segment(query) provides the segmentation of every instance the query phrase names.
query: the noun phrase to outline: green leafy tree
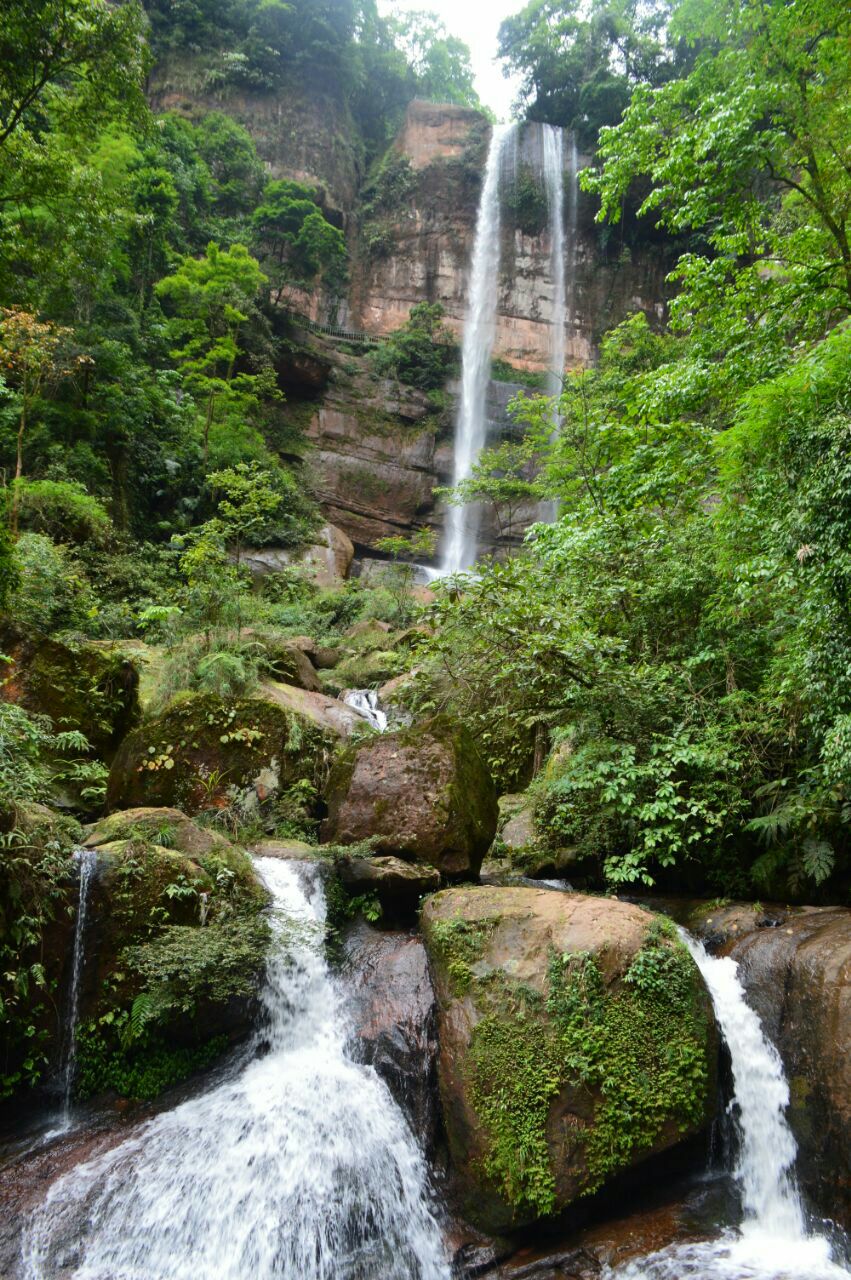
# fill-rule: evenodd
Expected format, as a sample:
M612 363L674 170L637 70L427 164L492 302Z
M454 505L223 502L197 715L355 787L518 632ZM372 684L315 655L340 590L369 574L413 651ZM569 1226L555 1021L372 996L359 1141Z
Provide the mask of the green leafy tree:
M694 352L705 377L715 359L723 370L717 384L735 389L778 371L794 340L816 336L851 306L851 166L848 148L849 11L839 0L817 0L778 6L747 0L725 0L721 5L684 0L674 8L670 32L698 52L692 70L660 88L639 85L621 123L601 133L599 170L585 174L584 185L602 196L601 218L617 221L626 192L637 179L650 184L639 213L655 216L669 232L702 235L708 250L683 255L676 273L682 287L673 309L674 323L703 340Z
M253 403L258 384L258 375L235 371L242 350L239 344L240 331L247 322L258 292L267 281L257 262L243 245L237 244L227 251L212 242L203 258L185 257L173 273L159 281L155 290L157 296L168 304L173 314L169 324L169 336L180 345L172 349L172 357L177 361L187 388L201 406L203 417L203 449L205 466L208 458L210 431L216 413L221 403L230 408L244 406L246 395Z
M141 87L146 65L142 9L132 1L115 7L102 0L6 0L0 14L0 149L27 135L34 142L43 134L48 121L62 115L73 118L75 130L94 128L101 121L144 117L144 100Z
M430 559L434 554L436 547L436 535L434 529L424 526L407 535L392 535L376 540L375 548L391 557L394 571L386 581L394 598L397 617L405 622L411 614L411 599L418 562Z
M517 14L503 21L499 31L499 51L507 73L520 77L519 105L529 118L557 124L576 132L581 147L594 148L600 126L616 124L628 103L632 88L638 84L657 85L675 74L682 59L683 48L669 45L665 35L671 7L663 1L640 5L633 0L594 0L590 7L573 0L532 0Z
M538 445L531 435L520 440L507 439L494 448L484 450L474 464L469 477L453 488L436 490L436 496L442 497L452 505L486 504L490 509L498 540L511 555L521 533L520 520L525 515L528 524L528 513L542 497L542 485L534 478L537 469Z
M452 102L478 109L481 105L474 86L469 47L456 37L450 35L437 15L428 11L407 11L390 20L390 28L396 44L403 52L415 78L417 95L438 102Z
M20 497L17 485L23 475L23 451L25 434L35 407L47 382L60 368L62 346L70 331L51 322L39 322L35 315L20 308L0 308L0 365L4 370L5 378L18 388L18 426L16 440L15 485L13 489L11 509L11 528L13 536L17 534Z
M263 261L273 278L274 301L280 303L287 289L301 289L314 288L323 283L338 289L343 281L346 261L345 239L342 232L331 224L319 209L312 189L295 181L279 180L267 183L261 202L252 214L252 224L264 252Z

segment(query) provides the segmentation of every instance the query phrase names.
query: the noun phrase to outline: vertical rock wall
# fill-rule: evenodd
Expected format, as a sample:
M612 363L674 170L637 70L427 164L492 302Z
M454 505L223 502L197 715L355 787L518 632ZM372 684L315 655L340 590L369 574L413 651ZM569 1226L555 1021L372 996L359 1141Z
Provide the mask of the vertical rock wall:
M371 251L363 236L356 243L350 318L353 327L381 335L403 323L412 305L425 300L444 304L450 324L460 333L465 316L468 273L482 172L490 129L483 116L469 109L414 101L394 146L398 154L409 157L414 177L412 188L399 204L378 252ZM595 207L591 199L579 193L576 242L566 247L575 278L569 283L573 306L567 339L567 367L590 364L601 335L633 310L643 309L655 324L663 321L667 292L664 279L672 263L658 245L629 247L615 228L606 241L594 220ZM531 230L511 204L511 173L506 175L503 245L495 355L529 371L547 368L553 295L550 273L550 243L546 223ZM518 176L540 175L541 127L531 124L521 127L511 165ZM569 158L565 147L566 180ZM580 168L589 159L579 157Z

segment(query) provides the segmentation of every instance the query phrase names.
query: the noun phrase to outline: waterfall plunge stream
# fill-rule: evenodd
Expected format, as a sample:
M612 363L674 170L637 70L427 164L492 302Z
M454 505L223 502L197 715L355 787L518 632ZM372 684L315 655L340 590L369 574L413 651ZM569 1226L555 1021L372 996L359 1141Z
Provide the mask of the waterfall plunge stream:
M470 298L462 345L461 397L455 432L453 487L468 478L485 443L487 430L486 401L496 323L501 226L499 192L500 173L507 144L516 131L516 125L494 127L489 149L477 216L470 283ZM448 507L446 536L441 568L443 573L452 574L469 568L475 563L479 513L475 505Z
M838 1280L851 1274L832 1260L828 1238L808 1230L804 1208L794 1177L796 1145L785 1116L790 1092L778 1051L764 1036L758 1015L748 1006L735 962L730 958L711 958L700 943L685 933L681 934L702 974L712 999L716 1017L730 1053L734 1090L732 1110L739 1138L739 1155L733 1172L740 1191L743 1215L739 1230L726 1232L716 1240L673 1246L606 1274L610 1280L743 1280Z
M348 690L343 696L343 701L359 713L374 728L379 732L385 732L388 727L388 716L380 704L378 693L373 689Z
M155 1117L119 1146L70 1171L53 1184L26 1229L21 1253L26 1280L52 1280L60 1274L80 1280L303 1280L449 1280L440 1232L427 1201L426 1165L401 1112L375 1071L352 1061L346 1052L347 1026L323 951L324 898L316 869L262 857L256 864L274 899L273 946L264 990L265 1024L254 1045L255 1055L207 1092Z

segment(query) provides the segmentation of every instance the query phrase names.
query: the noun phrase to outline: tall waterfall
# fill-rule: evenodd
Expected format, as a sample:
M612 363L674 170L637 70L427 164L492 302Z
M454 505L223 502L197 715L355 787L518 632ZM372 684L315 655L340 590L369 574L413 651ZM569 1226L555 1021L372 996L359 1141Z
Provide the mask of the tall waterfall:
M757 1015L749 1006L733 959L710 957L701 944L683 932L683 937L705 980L731 1058L734 1092L731 1108L739 1135L739 1154L734 1174L741 1196L743 1218L738 1232L727 1232L717 1240L671 1247L606 1275L624 1280L799 1280L831 1280L851 1274L831 1259L830 1243L824 1236L808 1231L803 1205L794 1178L796 1145L785 1115L790 1092L778 1051L766 1038Z
M461 399L455 429L453 486L467 479L486 441L487 421L485 404L496 325L501 222L499 196L499 182L504 152L516 129L516 125L494 127L491 139L477 216L472 262L468 311L465 323L462 347ZM468 506L450 506L447 512L447 527L441 567L444 573L454 573L471 567L475 561L479 514L475 504Z
M262 857L256 864L274 898L276 946L271 953L263 998L266 1016L250 1061L207 1092L155 1117L119 1146L64 1174L52 1187L26 1228L22 1259L27 1280L52 1280L60 1273L81 1280L335 1280L449 1280L440 1232L428 1203L425 1163L403 1116L385 1085L371 1068L356 1064L346 1053L347 1025L323 952L324 896L314 868Z
M552 284L552 304L549 361L546 387L547 395L554 398L551 439L557 435L561 424L557 398L561 395L566 351L565 327L567 315L566 271L568 265L565 252L564 170L564 135L560 128L549 125L542 125L542 170L547 195L550 248L550 272ZM557 504L553 501L543 501L540 505L538 515L541 521L549 523L557 519ZM571 262L573 255L571 244Z
M62 1078L63 1094L62 1128L67 1129L71 1126L72 1097L76 1067L77 1027L79 1016L80 992L83 970L86 923L90 884L96 864L96 853L92 850L80 849L73 854L79 870L78 899L74 933L71 978L68 1001L68 1014Z
M565 361L566 283L564 191L564 142L562 130L555 126L543 124L542 153L543 177L547 195L550 247L550 271L553 289L547 394L554 397L560 395ZM560 424L557 409L554 416L554 429Z

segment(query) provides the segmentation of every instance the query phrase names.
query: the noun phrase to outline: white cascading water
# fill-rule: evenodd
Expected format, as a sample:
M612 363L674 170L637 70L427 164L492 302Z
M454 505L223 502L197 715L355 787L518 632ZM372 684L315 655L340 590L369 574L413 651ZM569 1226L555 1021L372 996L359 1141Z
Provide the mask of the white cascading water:
M547 395L554 397L561 395L565 359L566 283L564 188L564 142L562 129L545 123L542 127L542 159L543 177L547 195L550 248L550 274L553 285L549 362L547 378ZM555 431L559 427L560 419L556 405L553 424Z
M388 718L386 713L381 707L378 693L371 689L363 689L359 690L349 690L343 696L344 703L356 711L374 728L379 732L384 733L388 726Z
M273 897L275 946L270 955L264 997L267 1024L257 1037L255 1057L209 1091L150 1120L121 1145L58 1178L27 1225L22 1250L23 1275L29 1280L52 1280L58 1273L79 1280L326 1280L450 1280L440 1231L428 1203L425 1162L402 1114L385 1085L371 1068L356 1064L346 1053L347 1025L323 952L324 894L315 868L259 857L256 864Z
M605 1274L613 1280L793 1280L836 1280L851 1273L832 1260L830 1243L824 1236L808 1231L803 1205L794 1179L795 1141L786 1119L789 1090L779 1053L765 1037L757 1014L748 1005L734 960L709 956L702 944L683 931L682 936L705 980L731 1060L734 1094L731 1106L739 1136L739 1156L733 1173L741 1193L743 1219L737 1231L726 1232L716 1240L673 1246Z
M73 940L72 967L68 1003L68 1016L62 1076L63 1098L62 1129L67 1130L72 1125L72 1096L76 1066L77 1028L79 1016L80 990L83 970L85 933L90 884L96 865L96 853L92 850L80 849L75 851L74 857L79 869L78 899Z
M453 487L468 478L486 442L487 429L486 400L496 325L501 222L499 194L501 166L506 147L516 130L516 125L494 126L491 139L477 216L471 271L469 303L462 344L461 398L456 424L454 448ZM475 504L449 507L441 569L445 575L472 568L476 558L479 513Z
M554 398L551 439L557 435L561 424L558 399L562 391L566 348L565 327L567 313L564 197L564 137L560 128L546 124L542 126L542 170L547 197L550 250L550 273L552 284L552 307L550 331L550 346L546 388L547 395ZM558 517L557 503L545 500L540 506L538 514L540 521L551 523Z
M575 132L569 133L569 158L568 169L569 191L567 218L568 231L566 256L565 261L567 278L566 297L566 309L568 323L572 334L574 329L576 316L576 277L578 234L579 192L579 158Z

